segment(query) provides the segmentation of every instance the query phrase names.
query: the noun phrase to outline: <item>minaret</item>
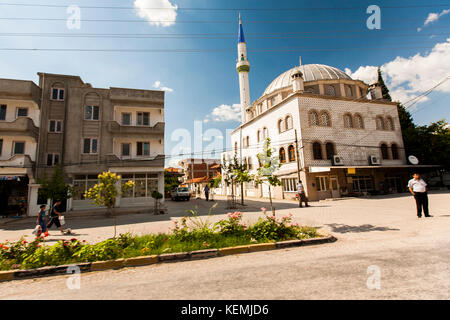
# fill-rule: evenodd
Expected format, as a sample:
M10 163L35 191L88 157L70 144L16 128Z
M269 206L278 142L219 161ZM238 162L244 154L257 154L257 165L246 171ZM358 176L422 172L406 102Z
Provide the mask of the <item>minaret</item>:
M247 53L246 46L240 13L239 14L239 23L238 46L238 60L236 64L236 68L239 76L240 96L242 123L248 122L249 115L248 111L250 107L249 79L248 74L250 70L250 64L247 58Z

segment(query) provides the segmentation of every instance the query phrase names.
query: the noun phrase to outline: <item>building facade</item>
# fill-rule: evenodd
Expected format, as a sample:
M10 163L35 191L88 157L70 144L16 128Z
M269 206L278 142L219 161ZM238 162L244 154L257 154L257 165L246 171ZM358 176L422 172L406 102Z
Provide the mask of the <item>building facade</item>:
M164 194L164 91L117 88L94 88L77 76L39 73L39 121L33 160L34 176L33 183L29 184L28 201L28 214L32 216L43 199L37 199L39 186L35 179L52 176L55 165L62 165L68 183L74 186L74 197L67 202L65 210L81 210L93 208L92 201L84 198L84 192L97 183L98 174L107 170L120 174L124 182L132 179L135 183L134 188L124 196L118 199L116 206L122 207L143 206L153 203L151 193L156 190Z
M370 86L359 80L354 80L337 68L320 64L310 64L297 66L282 73L268 85L261 97L245 108L241 125L231 133L232 151L225 153L225 159L231 159L236 154L248 168L252 174L256 174L259 163L257 156L262 151L264 142L270 137L272 150L276 152L282 165L275 173L281 180L284 186L274 188L271 193L277 198L295 198L298 171L309 198L313 200L370 193L403 191L411 168L407 163L397 108L397 104L382 99L381 88L376 84ZM269 197L269 184L256 185L248 182L244 187L245 195L252 197ZM238 57L243 54L247 59L246 52L242 52L242 24L239 30ZM223 193L230 194L229 187ZM242 71L238 67L239 78ZM245 86L240 86L241 90L245 90ZM369 92L371 99L367 97Z
M217 159L204 159L191 158L185 159L179 162L183 176L181 177L182 185L189 187L192 193L200 194L203 190L203 187L210 182L210 180L215 178L219 175L221 170L220 165L221 160Z

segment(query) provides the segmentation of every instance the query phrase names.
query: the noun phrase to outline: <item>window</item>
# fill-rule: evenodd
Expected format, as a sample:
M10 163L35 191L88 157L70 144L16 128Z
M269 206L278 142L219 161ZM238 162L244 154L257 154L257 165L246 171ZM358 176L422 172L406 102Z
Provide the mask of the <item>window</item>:
M150 114L147 112L138 112L137 115L137 125L144 126L149 126L149 120Z
M258 130L257 133L257 141L258 143L262 141L262 139L261 130Z
M348 85L346 85L345 88L346 96L348 97L352 97L353 93L352 95L352 88Z
M357 114L356 114L354 118L355 121L354 122L356 128L359 129L363 129L364 127L363 119L361 115Z
M319 191L325 191L329 190L329 181L328 176L320 176L316 177L316 189Z
M379 130L385 130L384 121L383 117L379 116L377 117L376 118L376 129Z
M311 111L309 115L310 123L310 125L315 126L319 126L319 117L317 112L313 111Z
M98 140L95 138L86 138L84 139L83 148L83 153L86 154L96 154L98 151Z
M238 144L236 141L234 145L235 153L237 153L238 148Z
M59 154L48 154L47 157L47 166L51 166L50 167L54 166L59 163Z
M399 159L398 148L397 144L394 143L391 145L392 159L396 160Z
M344 117L344 126L347 128L353 128L353 120L351 115L349 114L345 114Z
M296 160L295 149L293 145L290 145L288 148L288 157L290 162Z
M285 127L283 119L280 119L278 122L278 127L279 133L282 133L285 129Z
M148 142L137 142L137 156L149 156L150 154L150 143Z
M326 94L331 96L335 96L335 88L332 86L327 86L326 93Z
M386 120L386 130L392 131L394 130L394 126L393 119L391 117L387 117Z
M276 103L276 96L274 96L270 99L271 103L271 106L274 106Z
M122 117L121 122L122 125L131 125L131 113L122 113Z
M263 138L266 139L269 137L268 129L265 127L263 129Z
M328 160L334 159L333 158L334 154L335 156L334 144L330 142L326 143L326 156Z
M328 113L326 112L322 112L321 115L321 125L323 126L330 127L331 125L330 117Z
M292 129L293 125L292 118L289 114L288 116L286 116L285 120L285 124L286 130Z
M13 153L15 155L20 155L25 154L25 142L14 142Z
M250 157L248 157L248 161L247 162L248 166L248 170L252 170L253 169L252 158Z
M286 161L286 153L284 148L280 148L279 153L279 159L281 163L285 163Z
M389 159L388 146L384 143L380 145L381 152L382 156L382 159Z
M63 101L64 99L64 89L60 88L52 88L52 100L58 100Z
M99 106L86 106L85 109L85 120L99 120Z
M313 156L314 160L321 160L323 159L322 152L322 148L320 143L318 142L314 142L313 145Z
M281 179L282 184L284 193L285 192L296 192L297 190L296 186L297 182L297 179L295 178L288 178L286 179Z
M28 108L24 108L21 107L17 108L17 114L16 116L17 118L22 117L27 117L28 115Z
M363 192L372 191L376 188L374 188L374 183L372 177L368 176L353 176L352 179L352 188L354 192L358 191L359 192Z
M4 120L6 119L6 115L7 105L0 105L0 120Z
M121 144L121 155L125 157L127 157L131 155L131 144L129 143L125 143Z
M50 120L49 123L49 132L56 133L58 133L62 132L62 121L60 120Z
M3 139L0 139L0 156L2 154L3 144Z

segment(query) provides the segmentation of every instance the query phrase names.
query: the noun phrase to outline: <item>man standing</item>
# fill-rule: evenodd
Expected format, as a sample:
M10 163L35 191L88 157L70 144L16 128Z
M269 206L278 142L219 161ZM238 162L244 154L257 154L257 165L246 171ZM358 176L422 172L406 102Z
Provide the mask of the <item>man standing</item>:
M206 199L206 201L209 201L209 195L210 189L208 184L206 184L205 188L204 186L204 191Z
M417 210L417 214L418 218L422 218L422 207L426 218L427 217L430 217L428 207L428 199L426 187L427 185L425 181L421 179L419 173L414 173L413 178L408 182L408 186L409 190L414 197L416 204Z
M61 226L59 219L62 215L62 211L61 206L62 202L59 200L58 199L52 208L50 214L50 218L49 222L47 226L47 232L53 224L61 231L61 234L64 234L64 232Z
M305 202L305 207L309 207L307 198L306 196L304 187L301 180L297 183L297 191L299 195L299 207L302 207L302 202Z

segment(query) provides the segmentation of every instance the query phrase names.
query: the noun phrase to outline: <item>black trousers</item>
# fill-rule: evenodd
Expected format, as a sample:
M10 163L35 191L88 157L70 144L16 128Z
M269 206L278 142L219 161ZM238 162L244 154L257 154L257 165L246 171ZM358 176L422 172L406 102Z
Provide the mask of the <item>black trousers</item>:
M305 205L308 206L308 200L305 193L304 192L300 192L299 195L299 206L302 207L302 202L305 202Z
M415 192L414 198L415 198L417 210L417 216L420 217L421 217L422 213L422 207L425 215L426 216L430 215L429 214L428 205L428 199L427 192Z
M205 192L205 195L206 201L209 201L209 192Z

